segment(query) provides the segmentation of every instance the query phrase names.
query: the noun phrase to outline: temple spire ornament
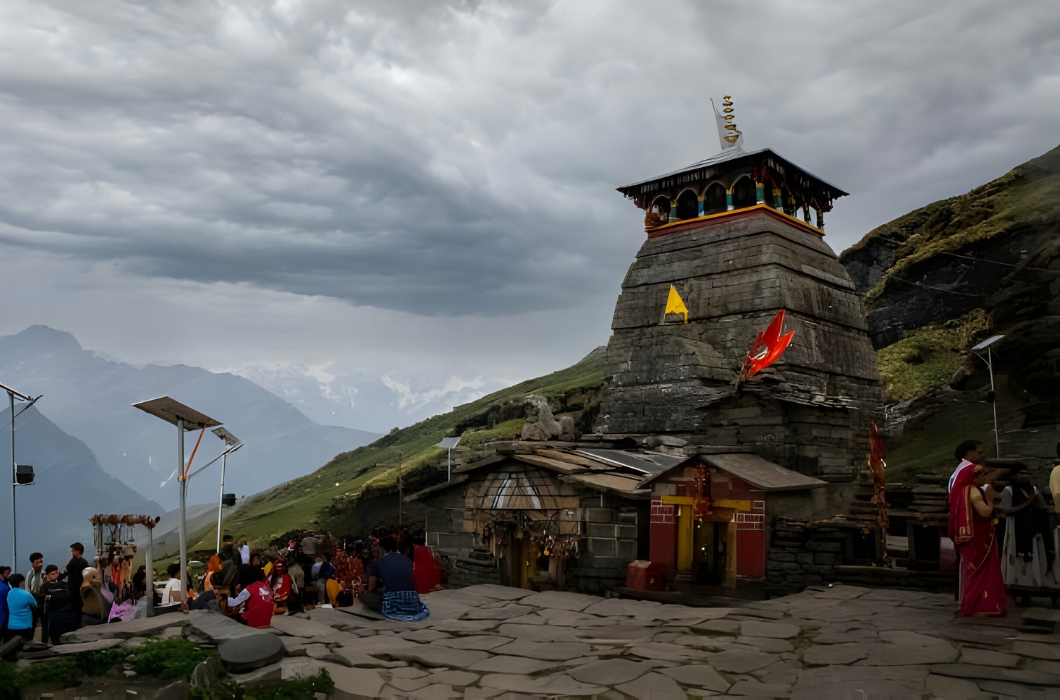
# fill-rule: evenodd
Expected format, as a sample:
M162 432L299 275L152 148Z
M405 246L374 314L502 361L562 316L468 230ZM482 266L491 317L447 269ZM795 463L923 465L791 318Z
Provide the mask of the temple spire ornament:
M711 101L717 123L721 148L723 152L729 149L743 150L743 135L734 122L735 118L732 97L726 94L723 98L723 109L720 113L711 98Z

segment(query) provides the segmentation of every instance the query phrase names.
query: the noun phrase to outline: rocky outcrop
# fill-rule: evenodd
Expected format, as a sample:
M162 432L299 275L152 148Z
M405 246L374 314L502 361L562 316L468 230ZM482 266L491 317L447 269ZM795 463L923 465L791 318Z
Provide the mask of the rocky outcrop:
M531 395L526 398L524 405L526 420L521 433L521 439L532 441L545 441L550 439L559 438L562 433L562 427L559 421L555 420L547 400L543 397L536 395Z
M628 272L614 314L607 358L614 369L601 408L598 428L602 433L663 435L684 441L683 451L710 450L753 451L783 466L824 479L851 480L867 451L867 427L881 409L878 367L854 284L820 234L760 211L646 240ZM755 337L780 309L787 310L786 330L795 330L794 341L776 365L748 381L736 392L732 384ZM689 308L689 323L667 323L662 314L671 283L675 286Z

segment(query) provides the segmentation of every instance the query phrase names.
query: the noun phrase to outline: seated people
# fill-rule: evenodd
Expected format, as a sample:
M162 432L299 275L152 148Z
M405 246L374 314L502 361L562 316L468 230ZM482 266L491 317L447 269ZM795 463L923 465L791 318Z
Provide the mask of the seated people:
M1048 526L1046 502L1042 494L1031 482L1029 468L1024 464L1020 463L1013 466L1010 471L1011 484L1004 488L997 510L1006 517L1006 521L1001 564L1005 585L1039 588L1043 586L1048 568L1044 537Z
M175 609L179 609L182 600L181 596L180 577L180 564L175 562L167 566L167 574L169 577L162 594L159 608L166 612L170 612Z
M239 566L238 578L239 582L235 587L240 593L234 598L228 597L225 604L230 608L244 607L239 619L250 627L261 628L269 628L275 608L272 591L268 584L264 580L264 573L260 568L247 564Z
M288 612L288 599L292 597L293 587L293 581L287 570L286 560L281 557L275 560L268 578L269 585L272 590L275 607L274 614L283 615Z
M380 544L384 554L372 564L369 576L368 592L360 594L362 603L370 609L378 611L388 618L401 621L416 621L423 620L429 615L429 611L421 601L415 589L412 562L405 556L396 552L397 542L390 536L383 538Z
M81 587L79 591L82 603L81 625L94 625L108 622L111 605L102 594L102 583L98 569L90 567L83 570Z

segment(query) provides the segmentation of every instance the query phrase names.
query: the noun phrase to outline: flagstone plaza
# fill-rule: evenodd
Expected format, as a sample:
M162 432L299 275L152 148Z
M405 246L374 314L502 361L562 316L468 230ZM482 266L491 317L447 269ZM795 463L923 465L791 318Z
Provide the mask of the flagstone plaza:
M814 587L796 595L729 608L709 608L484 585L424 595L431 617L419 623L400 623L351 612L360 608L316 609L306 615L274 617L272 630L252 630L214 613L198 612L85 628L67 636L80 644L55 648L73 652L100 645L131 643L146 635L182 633L207 643L256 634L279 634L288 654L276 663L235 677L250 685L267 679L306 677L326 667L337 684L336 698L367 697L467 698L586 697L664 700L692 697L843 698L1060 698L1060 637L1054 630L1060 611L1032 607L1001 620L958 619L952 595L848 586Z

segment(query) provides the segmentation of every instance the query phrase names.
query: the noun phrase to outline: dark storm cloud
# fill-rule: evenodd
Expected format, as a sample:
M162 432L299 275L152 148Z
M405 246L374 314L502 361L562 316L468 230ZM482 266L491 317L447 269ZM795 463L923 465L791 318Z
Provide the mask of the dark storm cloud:
M999 6L994 3L677 3L663 4L317 3L279 2L269 5L210 3L7 3L0 15L0 241L90 261L114 261L128 274L205 282L232 282L423 314L506 314L571 307L586 295L612 295L640 240L638 212L612 188L692 161L717 151L707 97L733 92L749 146L769 145L859 196L859 206L836 210L839 249L874 225L927 201L961 191L1052 146L1060 123L1057 15L1046 3ZM1005 164L985 174L970 169Z

